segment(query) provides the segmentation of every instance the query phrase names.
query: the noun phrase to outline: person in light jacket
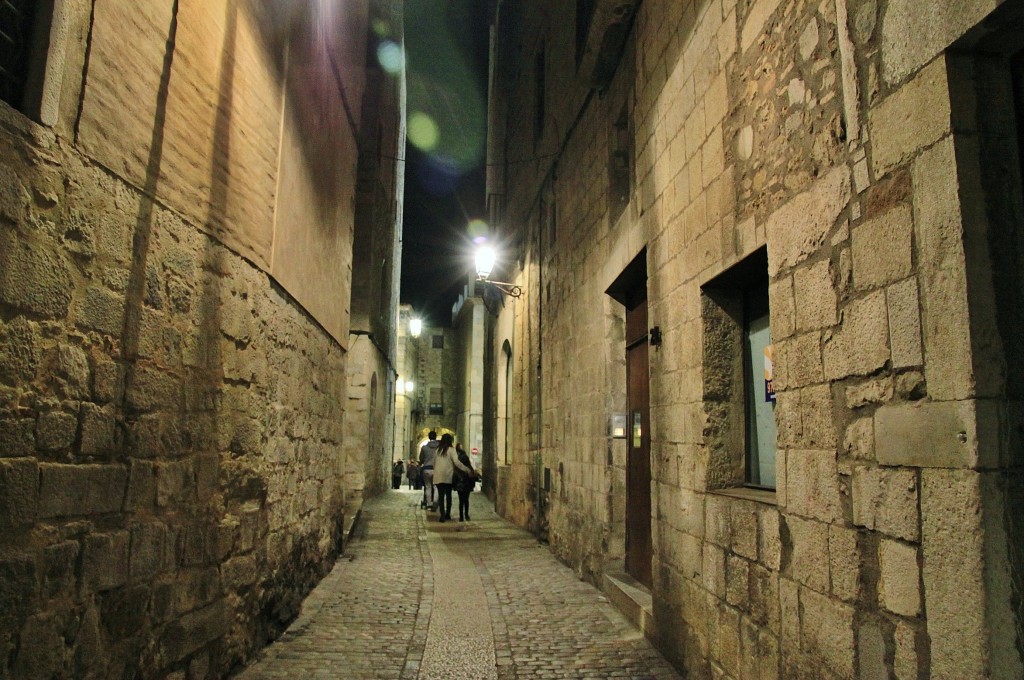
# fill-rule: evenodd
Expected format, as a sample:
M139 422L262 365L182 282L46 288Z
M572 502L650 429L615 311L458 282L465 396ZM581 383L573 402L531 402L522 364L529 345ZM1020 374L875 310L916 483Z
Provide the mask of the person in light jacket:
M437 500L435 496L434 475L434 458L439 446L436 432L432 430L428 434L428 441L421 448L419 455L419 461L422 479L424 495L421 507L428 508L432 510L436 508Z
M452 435L447 433L442 436L440 444L434 457L434 482L438 491L438 500L440 512L440 522L451 520L452 489L454 470L458 469L467 474L472 474L472 468L465 465L459 460L453 445L454 441Z

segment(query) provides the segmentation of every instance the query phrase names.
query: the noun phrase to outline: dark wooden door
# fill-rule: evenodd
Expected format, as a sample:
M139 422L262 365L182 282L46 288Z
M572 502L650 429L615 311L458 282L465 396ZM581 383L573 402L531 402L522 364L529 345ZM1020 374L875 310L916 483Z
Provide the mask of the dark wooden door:
M626 572L650 588L652 584L651 571L652 550L651 527L651 489L649 390L647 307L645 291L641 287L641 300L626 311L628 439L626 478L627 493L625 542L626 546Z

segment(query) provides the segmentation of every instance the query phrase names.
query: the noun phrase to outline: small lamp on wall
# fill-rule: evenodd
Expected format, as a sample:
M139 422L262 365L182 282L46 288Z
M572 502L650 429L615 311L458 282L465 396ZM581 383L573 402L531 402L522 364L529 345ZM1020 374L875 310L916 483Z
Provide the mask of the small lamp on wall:
M418 318L412 318L409 322L409 331L410 335L414 338L418 338L422 331L422 320Z
M497 258L497 254L494 248L486 243L481 243L477 245L475 253L475 263L478 282L489 284L504 293L512 297L517 298L522 295L522 288L515 284L497 281L493 281L488 278L493 270Z

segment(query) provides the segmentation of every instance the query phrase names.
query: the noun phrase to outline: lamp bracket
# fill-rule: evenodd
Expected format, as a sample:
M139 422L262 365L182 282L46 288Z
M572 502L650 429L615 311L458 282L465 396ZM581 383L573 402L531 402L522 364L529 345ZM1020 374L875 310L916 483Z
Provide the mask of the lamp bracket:
M476 280L480 283L485 283L493 286L499 290L513 298L519 298L522 294L522 290L521 286L515 284L497 281L494 281L480 277Z

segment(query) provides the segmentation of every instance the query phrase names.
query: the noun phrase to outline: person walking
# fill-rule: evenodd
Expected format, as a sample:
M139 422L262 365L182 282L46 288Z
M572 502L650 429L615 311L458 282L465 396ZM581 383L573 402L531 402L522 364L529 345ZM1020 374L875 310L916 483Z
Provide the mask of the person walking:
M454 473L454 486L458 496L459 522L470 521L469 503L470 495L474 489L476 482L477 474L471 463L470 457L459 442L456 446L457 459L470 470L469 474L457 468Z
M446 433L442 438L434 459L433 478L438 490L438 499L441 522L451 520L452 488L454 471L458 469L467 474L471 473L472 468L466 466L459 460L453 445L454 441L452 435Z
M428 440L421 448L419 455L419 462L422 476L424 497L420 508L425 508L436 509L436 493L434 485L434 465L435 455L440 445L437 439L437 432L432 430L428 434Z
M416 486L419 473L419 467L414 459L410 459L407 464L406 468L406 472L408 483L408 489L419 488Z
M400 459L394 462L392 470L392 489L400 489L403 475L404 477L405 467L403 461Z

